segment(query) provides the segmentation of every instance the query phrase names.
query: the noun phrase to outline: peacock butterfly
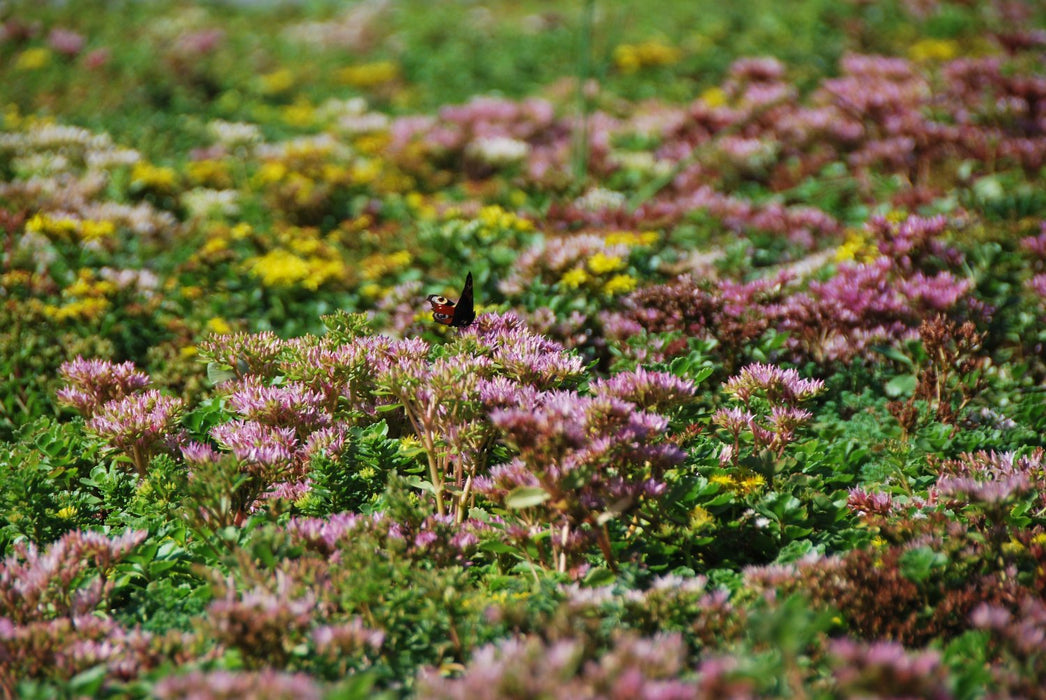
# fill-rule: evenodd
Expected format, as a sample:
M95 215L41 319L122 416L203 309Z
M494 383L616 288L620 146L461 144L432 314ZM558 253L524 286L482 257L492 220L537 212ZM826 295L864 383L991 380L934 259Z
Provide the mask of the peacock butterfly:
M471 272L469 272L457 303L440 295L430 295L426 298L432 306L433 318L436 322L454 327L465 327L471 324L475 318L473 295L473 278Z

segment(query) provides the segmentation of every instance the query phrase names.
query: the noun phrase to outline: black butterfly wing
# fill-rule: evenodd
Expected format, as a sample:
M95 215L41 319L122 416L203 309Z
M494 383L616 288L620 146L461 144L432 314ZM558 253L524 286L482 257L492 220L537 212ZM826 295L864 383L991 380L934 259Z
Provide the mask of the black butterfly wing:
M473 294L473 278L470 271L466 278L465 284L460 296L454 308L453 316L449 324L454 327L465 327L469 325L474 321L475 317Z

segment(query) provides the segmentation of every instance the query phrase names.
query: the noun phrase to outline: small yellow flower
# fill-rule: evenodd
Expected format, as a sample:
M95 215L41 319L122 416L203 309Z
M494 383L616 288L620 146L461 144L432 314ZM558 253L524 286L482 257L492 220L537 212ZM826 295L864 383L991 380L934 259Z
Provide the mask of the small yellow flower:
M918 41L908 48L909 57L915 62L937 61L947 61L957 57L959 46L954 40L929 38Z
M206 321L206 329L213 334L226 335L232 333L232 329L227 321L220 317L212 317Z
M1046 533L1041 532L1031 537L1031 543L1037 545L1046 545Z
M417 437L410 435L412 436L406 436L399 439L399 451L406 455L414 455L419 454L422 450L421 444Z
M222 161L211 159L189 162L186 170L190 179L197 184L217 189L228 189L232 184L227 165Z
M638 54L632 45L621 45L616 47L613 53L613 58L615 65L621 72L628 73L633 73L639 70L641 63Z
M374 182L382 175L382 164L380 160L376 159L360 159L352 164L348 172L348 178L353 183L360 185L366 185Z
M665 66L675 64L680 60L682 53L679 49L665 44L655 39L638 44L625 44L615 47L613 58L615 65L623 73L633 73L644 67Z
M512 190L509 194L509 203L515 207L522 207L527 201L527 194L522 190L517 188Z
M56 514L59 519L65 520L69 520L76 516L78 512L77 508L73 506L65 506L59 510Z
M585 269L581 267L575 267L563 275L560 280L560 285L568 289L575 289L583 285L590 279L589 275Z
M188 359L194 357L198 355L198 348L193 345L188 345L180 348L179 353L180 357L184 359Z
M189 300L196 300L203 296L203 289L198 286L186 286L181 289L182 296Z
M92 241L110 237L115 233L116 228L113 222L106 220L85 220L80 223L79 235L82 241Z
M340 82L359 88L373 88L397 80L399 76L399 67L391 61L380 61L353 66L349 66L339 70L337 76Z
M864 233L857 231L849 231L842 245L837 248L834 259L838 262L854 261L864 263L874 261L879 255L878 247Z
M132 183L140 187L162 191L168 191L174 189L177 179L177 174L172 168L155 166L144 161L140 161L134 165L131 175Z
M263 163L253 178L256 184L263 185L279 182L288 176L288 167L284 163L277 161L269 161Z
M244 264L249 272L260 279L263 285L267 287L289 287L297 285L308 277L310 272L308 264L304 259L285 250L278 249L269 252L263 256L258 256L247 259Z
M659 239L659 234L655 231L636 232L628 231L618 231L606 234L605 241L607 245L625 245L630 247L654 245Z
M476 218L488 229L526 232L533 229L533 224L530 220L522 218L513 213L508 211L497 205L490 205L482 208Z
M0 287L4 288L8 292L17 287L28 286L32 280L32 275L29 271L15 269L0 275Z
M618 274L613 277L603 285L603 291L605 295L612 296L618 294L631 292L636 288L638 283L636 279L630 275L624 274Z
M199 253L201 256L208 257L220 252L226 251L229 247L229 241L223 237L216 236L208 238L206 242L200 248Z
M405 204L410 208L416 210L425 204L425 199L423 194L415 191L411 191L405 195L404 200Z
M51 61L51 51L46 48L38 47L24 50L18 56L15 61L15 69L22 71L36 70L45 67Z
M304 100L300 100L291 105L284 106L281 111L281 118L287 124L294 127L302 128L310 126L315 122L316 114L316 109L312 104Z
M110 306L109 301L104 298L87 298L73 301L62 306L46 305L43 310L45 315L56 321L77 320L96 320L102 316Z
M11 130L17 129L20 125L22 121L20 111L17 105L13 103L10 103L5 106L1 122L4 129Z
M96 280L92 270L85 268L80 270L76 280L63 290L63 294L68 297L92 298L110 296L117 291L116 285L112 282L104 280Z
M715 518L708 510L701 506L695 506L690 513L689 524L691 529L696 530L700 530L709 527L714 526L715 522Z
M42 213L37 213L26 222L26 231L34 233L38 233L54 240L63 240L70 241L79 235L81 222L67 217L55 217Z
M729 474L716 474L708 478L710 482L719 486L725 489L732 490L734 486L734 480Z
M233 226L230 231L230 237L234 240L241 240L249 236L253 231L252 227L248 223L242 222Z
M293 73L288 69L281 69L261 76L261 88L263 93L271 95L282 93L290 89L295 84L295 78Z
M754 492L762 488L765 484L765 479L760 475L750 475L743 478L735 479L737 493L744 495Z
M619 270L625 267L624 261L618 256L608 256L601 251L595 253L588 261L588 267L591 272L597 275L600 275Z
M373 155L383 152L389 143L391 139L388 133L384 132L361 134L354 139L353 144L358 152L365 155Z
M400 270L410 265L413 260L411 253L405 249L388 254L376 254L369 256L362 261L360 265L363 277L368 280L376 280L386 275Z
M699 97L705 104L712 108L722 107L727 104L727 97L725 91L721 88L717 86L713 86L703 91Z

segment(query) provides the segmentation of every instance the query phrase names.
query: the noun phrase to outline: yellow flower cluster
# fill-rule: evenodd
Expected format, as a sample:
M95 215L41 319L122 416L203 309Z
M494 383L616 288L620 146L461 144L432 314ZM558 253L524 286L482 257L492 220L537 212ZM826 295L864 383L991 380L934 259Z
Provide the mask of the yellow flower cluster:
M634 232L632 231L618 231L608 233L605 237L606 245L617 245L621 244L632 247L650 246L657 242L661 236L655 231Z
M208 159L188 163L187 168L188 178L197 184L216 189L227 189L232 187L232 182L227 164L223 161Z
M63 296L70 297L70 301L60 306L48 304L43 307L44 314L51 319L61 322L69 320L96 320L105 314L111 305L107 298L117 291L116 285L108 280L97 280L90 269L81 269L75 281L63 291Z
M362 278L372 281L379 279L387 274L394 273L407 267L412 263L413 257L409 251L403 250L387 254L378 253L364 258L360 265Z
M582 267L578 266L573 268L562 275L560 279L560 285L568 289L576 289L587 283L590 277L587 271Z
M26 224L26 231L41 234L53 240L71 241L76 240L88 242L112 237L116 231L115 223L107 220L83 220L60 216L52 216L42 213L36 213Z
M37 70L46 66L50 63L52 55L49 49L41 47L25 49L17 56L14 66L16 70L23 71Z
M312 125L316 120L316 109L314 105L305 99L299 99L292 104L282 107L280 114L283 121L290 126L300 128L306 128Z
M607 279L605 275L625 267L625 263L619 256L608 256L601 252L597 252L590 257L587 262L587 269L579 264L563 274L560 279L559 284L566 289L576 289L585 285L597 287L604 295L611 296L631 292L637 287L638 281L633 276L624 273L614 274Z
M288 69L281 69L262 75L260 79L261 90L264 94L273 95L285 92L294 86L295 82L294 74Z
M956 57L959 49L958 44L954 40L926 38L916 42L909 47L908 52L910 58L917 62L938 61L942 62L950 60Z
M619 274L612 277L603 284L602 290L605 295L610 296L627 293L633 291L636 287L638 283L636 279L630 275L624 274Z
M177 173L173 168L156 166L144 161L139 161L134 165L131 175L132 185L141 189L146 189L163 192L168 192L174 190L177 184Z
M836 250L835 257L836 262L845 262L852 261L860 263L870 262L879 257L879 251L875 243L871 240L861 231L852 230L847 233L845 240Z
M619 256L608 256L602 252L597 252L589 258L587 265L590 271L597 275L601 275L621 269L625 267L625 263Z
M656 40L651 40L637 44L624 44L616 46L613 53L613 59L615 66L623 73L635 73L641 69L649 67L673 65L680 60L682 53L679 49L668 45Z
M720 474L714 475L709 479L711 483L716 484L725 489L742 496L752 493L762 488L765 484L765 479L761 475L748 473L739 475Z
M205 327L210 333L222 335L230 334L232 332L232 328L226 320L220 317L212 317L206 321Z
M364 89L377 87L394 81L399 78L399 67L391 61L380 61L352 66L344 67L338 71L337 76L340 82L355 87Z
M258 278L264 286L276 288L300 287L311 290L315 290L332 281L344 280L347 275L347 269L338 250L321 238L317 229L291 227L280 234L281 244L263 255L249 258L243 262L244 268L252 275Z
M497 231L505 231L528 232L534 229L533 222L508 211L497 205L490 205L482 208L477 217L485 229Z
M707 509L699 505L694 507L691 511L690 516L690 526L693 530L698 531L715 525L715 518Z
M710 107L714 108L721 107L727 104L727 94L721 87L713 86L703 91L698 97Z

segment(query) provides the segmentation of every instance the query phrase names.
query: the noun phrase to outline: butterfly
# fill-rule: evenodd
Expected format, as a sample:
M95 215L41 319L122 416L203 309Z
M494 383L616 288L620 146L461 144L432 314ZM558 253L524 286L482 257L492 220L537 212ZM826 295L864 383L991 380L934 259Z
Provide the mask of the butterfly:
M441 295L430 295L426 298L432 306L433 318L436 322L454 327L465 327L471 324L475 318L473 295L473 278L471 272L469 272L459 298L457 302L452 301Z

